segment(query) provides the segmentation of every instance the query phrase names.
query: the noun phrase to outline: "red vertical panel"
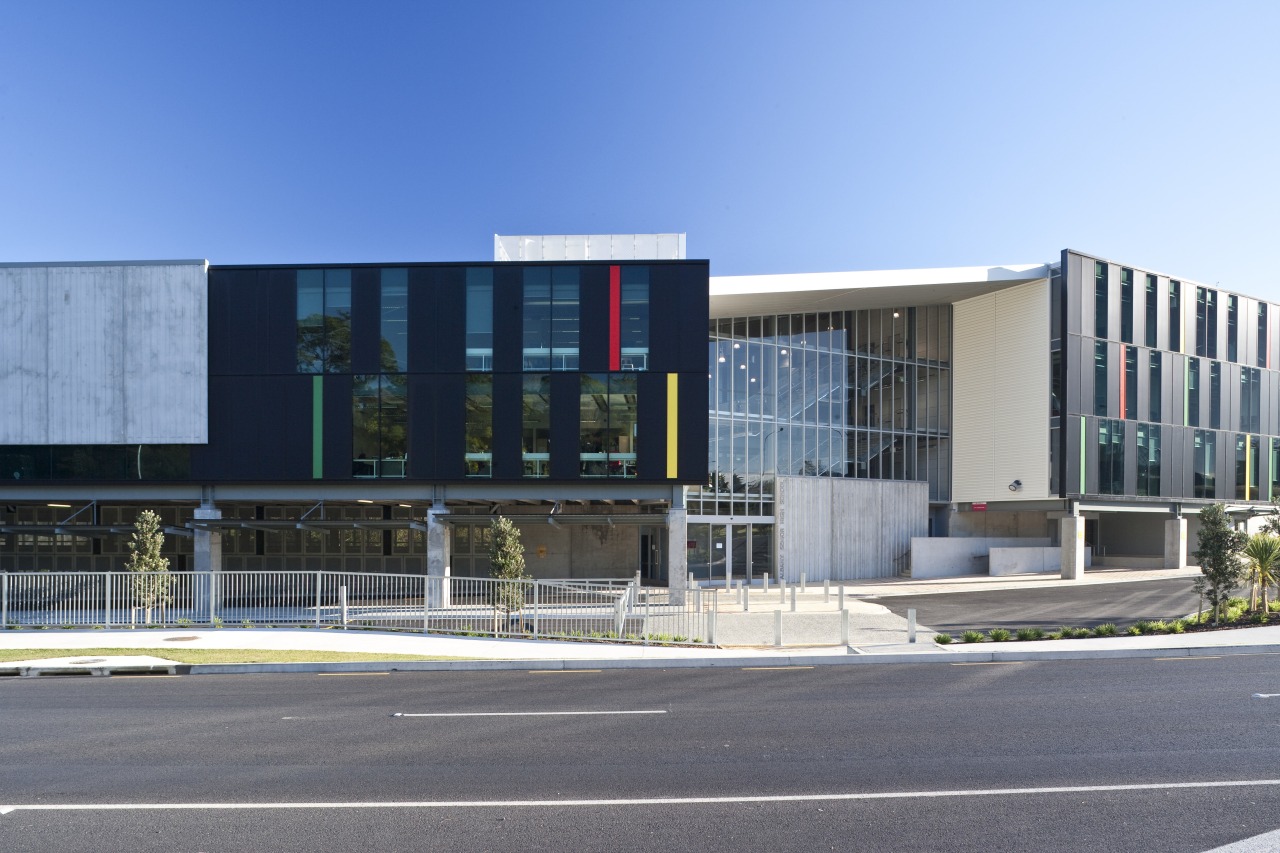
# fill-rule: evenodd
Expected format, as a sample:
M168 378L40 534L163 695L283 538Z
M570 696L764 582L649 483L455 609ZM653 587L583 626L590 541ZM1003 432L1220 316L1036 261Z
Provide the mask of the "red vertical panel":
M610 266L610 301L609 352L609 371L617 371L621 370L620 345L620 266Z

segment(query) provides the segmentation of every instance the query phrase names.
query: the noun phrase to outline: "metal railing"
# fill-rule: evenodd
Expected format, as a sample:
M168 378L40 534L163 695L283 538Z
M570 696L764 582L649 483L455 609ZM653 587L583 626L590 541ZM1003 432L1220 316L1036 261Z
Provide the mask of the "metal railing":
M0 629L42 627L293 626L393 629L506 637L573 638L628 642L713 642L714 617L702 607L702 596L691 591L641 587L635 580L501 580L484 578L315 571L222 571L148 574L124 572L53 573L45 572L0 573Z

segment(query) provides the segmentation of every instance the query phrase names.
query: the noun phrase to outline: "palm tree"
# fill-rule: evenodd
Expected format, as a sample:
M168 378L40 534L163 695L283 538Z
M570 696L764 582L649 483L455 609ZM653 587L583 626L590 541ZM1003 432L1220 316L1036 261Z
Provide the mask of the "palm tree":
M1261 590L1263 613L1269 612L1268 592L1271 585L1275 584L1280 573L1280 537L1264 533L1251 536L1244 550L1244 556L1248 564L1252 579L1253 587L1251 591L1251 610L1256 610L1258 590Z

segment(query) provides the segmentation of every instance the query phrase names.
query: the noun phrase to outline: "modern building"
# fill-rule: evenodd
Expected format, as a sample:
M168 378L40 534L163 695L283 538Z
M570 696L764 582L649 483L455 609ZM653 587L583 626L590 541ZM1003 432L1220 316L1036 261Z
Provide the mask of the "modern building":
M0 391L10 403L0 421L0 570L99 570L121 566L133 518L144 507L162 512L176 569L343 570L484 575L489 520L500 513L520 524L533 573L545 577L641 576L660 584L773 576L841 579L992 571L1007 547L1074 577L1089 563L1185 565L1197 508L1216 500L1242 512L1264 512L1280 484L1280 308L1261 300L1068 250L1048 264L711 278L708 261L685 260L684 235L496 236L493 263L222 266L199 261L0 265Z

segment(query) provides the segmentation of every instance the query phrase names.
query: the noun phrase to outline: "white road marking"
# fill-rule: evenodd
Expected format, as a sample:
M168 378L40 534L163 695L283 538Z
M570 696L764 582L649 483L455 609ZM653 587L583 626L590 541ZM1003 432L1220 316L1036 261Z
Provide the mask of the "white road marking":
M813 666L803 665L787 665L783 666L770 666L742 667L742 671L767 671L790 670L806 670L813 669Z
M571 674L594 673L600 673L601 669L569 669L567 670L528 670L529 674Z
M1252 698L1258 698L1263 699L1280 697L1280 694L1274 693L1256 693L1252 695Z
M1204 853L1272 853L1280 848L1280 830L1276 830L1216 848Z
M623 710L607 711L598 710L594 711L552 711L530 712L453 712L431 713L394 713L392 717L495 717L518 716L562 716L585 715L642 715L667 714L668 710Z
M1280 786L1280 779L1217 781L1021 788L782 795L539 800L335 802L193 803L27 804L0 805L0 815L18 811L100 811L328 809L454 808L571 807L727 804L852 801L1032 795L1039 794L1066 794L1246 787Z

